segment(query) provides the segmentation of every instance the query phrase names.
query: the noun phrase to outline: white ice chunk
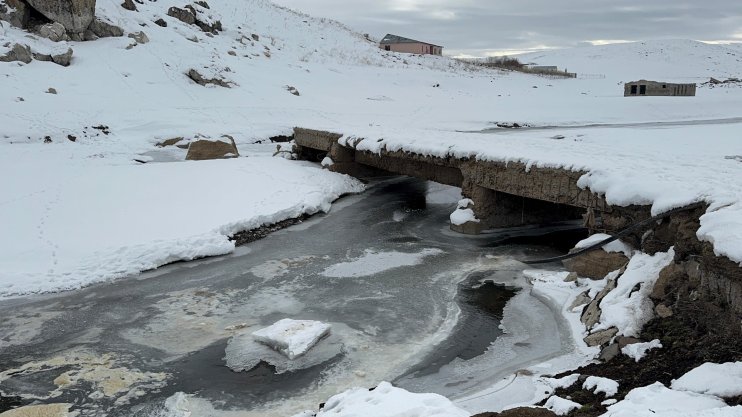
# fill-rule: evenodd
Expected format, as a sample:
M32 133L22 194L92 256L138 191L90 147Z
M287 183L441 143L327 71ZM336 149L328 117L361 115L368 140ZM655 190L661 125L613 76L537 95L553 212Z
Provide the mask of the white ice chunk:
M410 253L393 251L379 252L372 250L366 250L364 255L352 261L339 263L329 267L322 272L323 276L335 278L349 278L369 276L395 268L406 266L413 266L422 263L423 259L427 257L442 254L443 250L432 248L427 248L415 253Z
M686 391L690 391L701 394L708 394L720 397L732 397L742 395L742 362L730 362L722 364L705 363L694 369L688 372L679 378L672 381L671 387L676 390Z
M656 348L661 348L663 347L661 343L657 338L649 342L630 344L623 347L621 350L622 353L634 359L637 363L644 357L649 350Z
M290 359L294 359L304 354L316 344L321 339L329 333L331 325L317 321L303 320L282 319L270 326L252 333L253 337L258 341L266 344L277 350L285 355Z
M589 390L595 393L604 393L606 397L611 397L615 395L618 391L619 383L611 379L600 377L593 376L589 376L585 381L583 385L583 389Z

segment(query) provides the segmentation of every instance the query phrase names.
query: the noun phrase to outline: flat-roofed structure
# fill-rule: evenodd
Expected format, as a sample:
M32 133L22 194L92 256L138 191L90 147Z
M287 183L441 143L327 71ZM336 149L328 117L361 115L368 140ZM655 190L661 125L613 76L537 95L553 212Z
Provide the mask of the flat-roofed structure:
M671 83L643 80L628 82L624 84L624 96L695 96L696 92L696 84L692 83Z
M442 55L443 47L435 44L423 42L395 35L387 34L380 42L379 47L384 50L404 53L421 54Z

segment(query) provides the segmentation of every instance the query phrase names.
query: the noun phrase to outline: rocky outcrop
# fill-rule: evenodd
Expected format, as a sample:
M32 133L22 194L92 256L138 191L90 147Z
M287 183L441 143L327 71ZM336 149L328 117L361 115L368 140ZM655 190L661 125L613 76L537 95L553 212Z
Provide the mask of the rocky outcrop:
M12 45L12 48L9 44L3 45L11 49L3 54L0 54L0 62L13 62L17 61L25 63L30 63L33 59L31 51L29 47L21 44L16 43Z
M607 329L595 332L590 334L584 338L584 342L589 346L601 346L606 344L611 341L614 336L618 333L618 328L612 327Z
M9 22L13 26L20 28L26 28L28 24L30 16L30 9L27 4L20 0L0 0L0 20Z
M627 264L629 260L625 254L618 252L607 252L601 249L597 249L570 259L564 260L563 263L566 269L579 275L579 276L594 279L603 279L609 273L621 268Z
M57 64L65 67L70 65L72 60L73 50L69 47L65 52L54 54L56 53L44 54L46 53L33 52L33 58L39 61L53 62Z
M184 9L173 6L169 8L167 13L168 15L177 19L184 23L189 24L195 24L196 20L195 13L188 9Z
M54 42L58 42L70 39L67 35L65 27L61 23L55 22L44 24L37 28L37 33L41 36L48 39L52 40Z
M585 325L587 329L590 329L599 322L602 312L599 306L604 297L611 291L616 288L616 280L611 278L606 285L586 307L584 308L580 318L582 323Z
M137 11L136 5L134 4L133 0L124 0L124 1L121 5L124 9L132 11Z
M180 8L174 6L169 8L167 13L168 15L177 19L184 23L197 26L204 32L216 34L224 29L223 28L220 20L212 18L202 11L197 9L200 8L208 10L209 8L207 2L197 2L195 6L190 4Z
M86 40L93 40L94 37L98 38L113 37L119 37L123 36L124 32L121 28L111 23L104 20L98 18L94 18L87 29L85 33Z
M81 37L84 32L93 21L95 13L95 0L26 0L29 5L44 16L53 22L57 22L63 25L68 33L78 35Z
M198 84L204 86L210 85L214 85L227 88L231 88L231 82L222 78L218 77L208 78L205 77L195 69L190 69L187 74L189 78Z
M186 160L204 160L221 159L238 157L239 155L234 139L226 135L217 140L203 139L191 142L187 153Z

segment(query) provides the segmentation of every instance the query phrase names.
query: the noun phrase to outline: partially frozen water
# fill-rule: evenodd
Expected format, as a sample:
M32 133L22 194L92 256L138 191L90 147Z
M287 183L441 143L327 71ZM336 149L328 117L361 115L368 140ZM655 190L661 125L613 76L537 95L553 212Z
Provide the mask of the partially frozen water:
M397 179L374 185L365 195L350 197L335 204L331 214L317 217L253 243L229 256L195 262L174 264L149 273L71 293L7 301L0 305L0 373L0 393L4 396L33 393L40 402L68 402L83 415L156 416L167 398L178 392L196 395L211 416L219 410L240 410L239 416L287 416L304 409L315 409L320 402L351 386L372 386L389 379L410 390L435 391L455 396L480 388L484 382L519 364L513 355L524 360L541 358L561 350L560 331L547 306L524 291L517 292L518 305L503 312L512 318L506 336L498 337L503 303L513 294L494 285L523 286L522 264L512 259L552 256L556 251L543 246L503 244L503 238L525 233L511 230L505 234L470 237L448 231L448 217L460 197L456 190L411 179ZM321 321L332 325L331 333L297 361L288 361L284 356L248 339L250 333L284 318ZM96 375L69 386L58 377L66 371L73 375ZM129 375L129 384L119 390L109 389L114 376ZM93 360L54 364L55 357L70 357L70 353ZM38 366L28 370L22 366L34 360ZM535 331L529 321L539 323Z

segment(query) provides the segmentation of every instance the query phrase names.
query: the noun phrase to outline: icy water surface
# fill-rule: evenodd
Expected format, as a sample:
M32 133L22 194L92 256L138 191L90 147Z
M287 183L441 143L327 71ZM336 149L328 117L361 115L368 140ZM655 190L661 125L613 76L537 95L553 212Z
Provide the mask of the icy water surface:
M69 293L0 302L0 391L4 397L22 396L22 402L69 403L83 415L135 416L159 416L167 398L181 391L203 400L203 413L218 415L217 410L233 410L225 415L288 416L304 409L316 409L318 403L351 386L373 386L386 379L411 390L439 392L454 397L477 389L522 363L552 355L564 349L561 332L548 307L520 289L518 306L504 312L502 308L522 283L520 259L552 256L557 252L549 247L530 244L520 235L544 232L535 228L474 237L450 233L447 220L458 198L456 190L411 179L396 179L374 185L365 195L349 197L336 204L330 214L315 218L238 249L233 255L195 262L170 265L153 272ZM231 338L250 333L283 318L318 320L332 324L331 336L323 340L299 362L270 365L264 362L248 372L234 372L225 365L225 351ZM503 314L512 316L506 337L498 328ZM243 350L235 360L255 361L257 353Z

